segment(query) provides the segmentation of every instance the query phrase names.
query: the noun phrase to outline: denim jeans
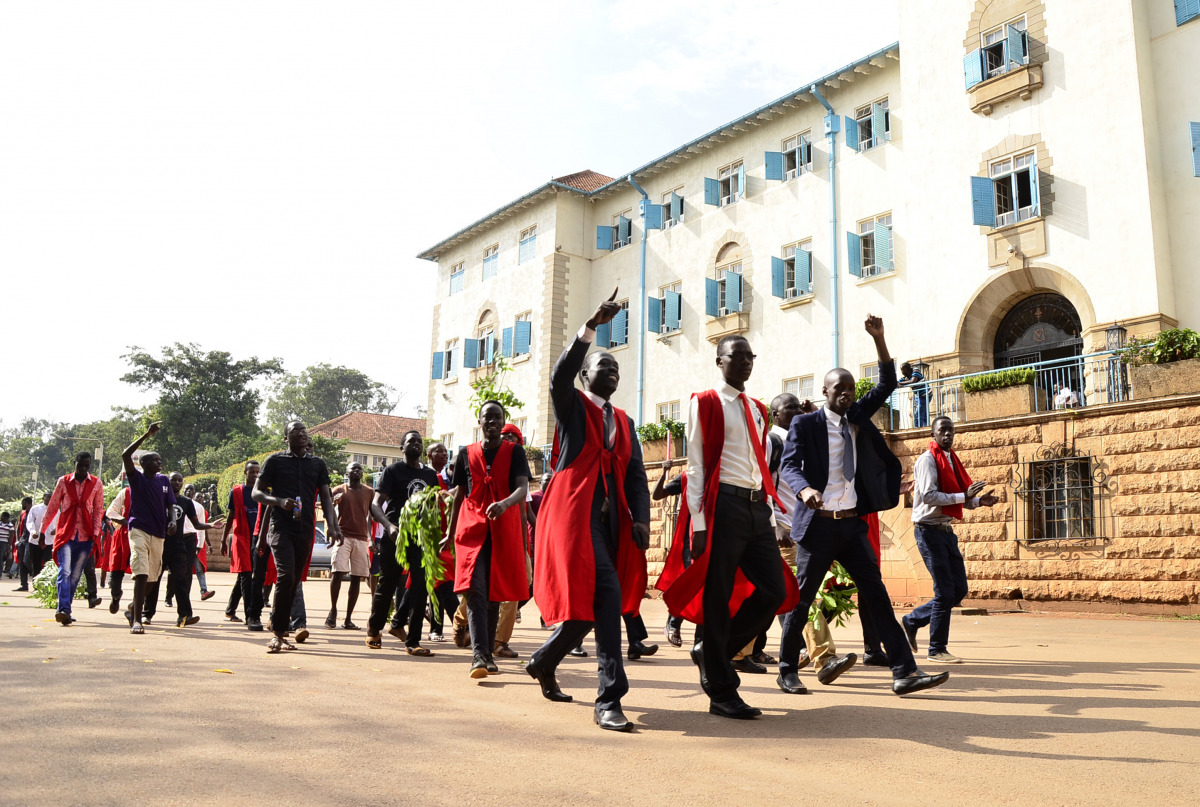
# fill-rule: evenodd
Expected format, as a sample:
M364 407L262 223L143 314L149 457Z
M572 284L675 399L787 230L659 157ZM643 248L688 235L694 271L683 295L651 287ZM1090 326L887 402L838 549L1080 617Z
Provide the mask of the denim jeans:
M58 599L58 610L70 614L74 594L93 546L93 542L72 540L63 545L58 551L56 560L58 565L57 587Z
M915 537L920 552L934 583L934 598L920 605L903 619L908 628L930 626L928 654L932 656L947 650L951 610L959 604L969 591L964 561L954 532L917 523L915 527Z

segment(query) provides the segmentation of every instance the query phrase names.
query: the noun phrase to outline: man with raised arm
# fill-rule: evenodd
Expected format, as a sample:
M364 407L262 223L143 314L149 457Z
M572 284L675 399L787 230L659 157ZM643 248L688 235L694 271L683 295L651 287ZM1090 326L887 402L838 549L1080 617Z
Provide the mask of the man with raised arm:
M132 602L125 613L133 634L144 634L143 615L149 580L157 580L161 574L164 543L169 530L173 534L176 528L174 506L176 502L169 478L161 473L162 459L157 452L146 452L140 458L141 469L136 468L132 457L145 440L161 430L161 422L153 422L145 433L128 446L122 454L122 461L129 488L130 506L128 520L128 530L130 546L130 562L134 583Z

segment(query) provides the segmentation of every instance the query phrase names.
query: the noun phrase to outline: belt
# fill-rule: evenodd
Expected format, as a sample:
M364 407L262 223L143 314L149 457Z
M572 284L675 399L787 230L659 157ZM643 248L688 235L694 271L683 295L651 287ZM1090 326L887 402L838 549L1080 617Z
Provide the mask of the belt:
M944 523L916 522L917 525L925 528L934 529L950 532L954 532L951 524Z
M816 516L837 520L858 517L857 509L847 509L838 511L818 510L814 511Z
M752 502L761 502L766 500L766 493L761 489L753 489L745 488L725 483L719 483L719 492L729 494L750 500Z

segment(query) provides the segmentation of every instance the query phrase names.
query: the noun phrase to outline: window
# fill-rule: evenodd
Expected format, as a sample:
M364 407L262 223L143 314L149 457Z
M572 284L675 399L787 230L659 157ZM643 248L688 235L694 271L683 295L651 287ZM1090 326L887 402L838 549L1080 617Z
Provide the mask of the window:
M527 445L531 444L531 435L527 432L528 422L528 417L514 418L510 422L519 429L526 444Z
M890 123L889 100L885 98L881 100L865 106L856 111L855 120L857 131L857 150L864 151L881 145L890 139Z
M783 247L782 252L784 287L784 299L792 299L811 292L811 261L812 243L809 239L804 241Z
M1059 459L1031 462L1029 468L1032 483L1030 541L1096 537L1093 482L1090 457L1066 457Z
M988 169L993 186L995 207L995 227L1002 227L1039 216L1039 208L1037 188L1036 150L993 162Z
M657 404L657 416L656 420L660 422L665 420L680 421L681 413L681 406L680 401L674 401L670 402Z
M731 204L744 197L744 189L745 175L742 161L737 161L720 169L718 173L719 197L719 207Z
M482 438L482 431L480 426L474 426L472 434L472 442L477 443L481 442Z
M452 455L455 449L454 434L452 433L445 433L440 436L440 441L446 448L448 452Z
M670 191L664 192L661 197L663 214L662 219L662 229L668 229L683 221L683 185Z
M1200 0L1174 0L1177 26L1181 26L1193 19L1200 17Z
M810 133L806 132L785 140L782 145L784 176L785 181L812 171L812 163Z
M451 268L450 281L450 295L461 293L464 287L465 271L464 262L460 262Z
M535 225L521 231L519 238L519 252L518 263L523 264L532 259L536 256L536 248L537 226Z
M461 362L461 350L458 339L452 339L445 342L445 372L444 377L452 377L456 375L456 370Z
M496 354L499 347L496 342L494 326L489 325L480 329L478 337L477 336L479 345L478 349L479 361L478 366L489 366L494 363Z
M677 282L660 287L659 297L648 306L648 312L650 316L650 331L666 334L681 330L682 296L682 281Z
M894 271L894 263L891 246L891 232L892 218L891 213L859 222L857 241L857 256L860 269L858 275L863 278L877 276ZM854 253L852 252L851 272L855 274L853 262Z
M367 455L363 454L353 454L351 459L353 463L357 463L365 468L368 464L368 460Z
M482 275L485 280L496 275L498 270L498 245L493 245L485 249L483 256L483 268Z
M1025 17L1021 17L986 32L981 36L984 76L986 80L992 78L1028 63L1028 48Z
M632 239L632 231L631 226L633 210L630 208L612 217L613 241L613 249L616 250L631 243Z
M812 375L793 378L785 379L783 383L783 392L792 394L802 401L812 399L814 379Z
M617 347L626 345L628 340L628 299L617 302L621 309L611 322L598 327L596 333L596 346L602 348Z
M870 381L872 385L878 384L880 375L878 363L872 363L861 365L860 379Z
M719 316L742 311L742 267L741 262L717 269L718 301Z

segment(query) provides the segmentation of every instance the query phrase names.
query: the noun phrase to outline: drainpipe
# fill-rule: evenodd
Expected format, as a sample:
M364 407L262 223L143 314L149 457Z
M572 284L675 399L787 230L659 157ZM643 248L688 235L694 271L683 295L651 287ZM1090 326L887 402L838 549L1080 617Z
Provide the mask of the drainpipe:
M826 108L825 128L828 144L828 167L829 175L831 255L830 262L832 335L832 367L841 367L840 348L840 308L838 262L838 242L836 200L836 134L840 129L840 119L835 115L831 106L820 92L814 83L808 91Z
M646 276L647 232L646 222L648 205L650 204L648 195L631 174L626 177L627 182L642 196L639 208L641 216L640 271L638 291L638 309L637 400L635 424L639 426L643 424L645 375L644 366L646 326Z

